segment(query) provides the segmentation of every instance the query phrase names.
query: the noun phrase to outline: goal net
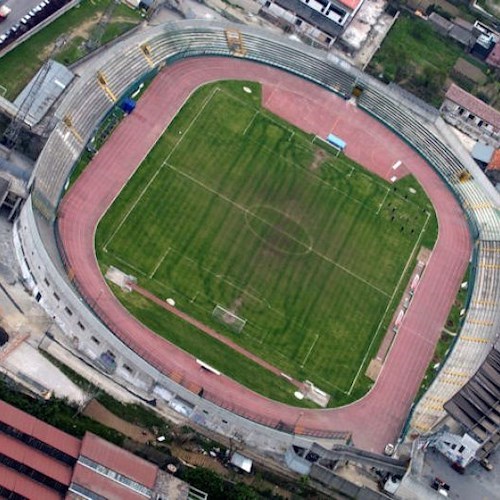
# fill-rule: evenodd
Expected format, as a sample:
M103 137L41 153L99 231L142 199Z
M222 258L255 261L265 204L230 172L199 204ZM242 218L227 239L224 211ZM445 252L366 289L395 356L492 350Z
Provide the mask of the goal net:
M217 304L213 311L212 315L216 320L230 328L233 332L239 333L242 331L246 323L245 319L239 317L232 312Z

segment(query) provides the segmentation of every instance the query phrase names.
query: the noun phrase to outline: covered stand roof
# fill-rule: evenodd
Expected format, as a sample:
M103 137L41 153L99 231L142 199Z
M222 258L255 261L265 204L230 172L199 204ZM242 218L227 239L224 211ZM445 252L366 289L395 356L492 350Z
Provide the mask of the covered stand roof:
M465 430L483 445L477 452L477 458L481 459L488 455L500 441L500 350L494 347L476 373L463 388L444 405L445 410L466 429Z

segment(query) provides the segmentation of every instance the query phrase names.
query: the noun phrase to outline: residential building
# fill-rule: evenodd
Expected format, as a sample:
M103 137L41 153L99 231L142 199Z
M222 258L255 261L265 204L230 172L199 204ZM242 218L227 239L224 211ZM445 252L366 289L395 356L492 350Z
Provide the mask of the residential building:
M496 148L500 147L500 112L496 110L479 99L452 83L446 94L440 109L441 114L446 121L469 136L486 144L491 145Z
M152 464L115 445L108 442L89 432L81 440L59 430L0 400L0 498L44 500L69 499L115 500L174 499L194 499L205 500L207 495Z
M260 0L262 4L260 14L283 27L292 31L300 37L306 39L310 42L327 48L331 46L337 37L343 32L359 9L364 0Z

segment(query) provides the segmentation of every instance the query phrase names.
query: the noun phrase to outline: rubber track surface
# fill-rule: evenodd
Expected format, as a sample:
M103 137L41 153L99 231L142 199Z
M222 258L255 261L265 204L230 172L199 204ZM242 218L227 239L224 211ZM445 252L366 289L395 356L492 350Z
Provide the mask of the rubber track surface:
M426 369L467 265L471 244L467 225L459 205L433 169L415 152L394 134L366 113L326 90L298 77L260 64L226 58L198 58L184 60L164 69L143 95L134 112L123 121L66 196L60 206L59 227L65 252L80 287L89 304L98 304L99 314L113 319L114 333L150 363L171 374L186 387L204 387L204 397L252 418L271 424L281 421L297 430L352 431L355 446L380 453L386 444L397 439ZM217 376L202 370L193 357L157 335L132 317L109 290L98 267L94 247L95 229L100 219L191 93L203 83L227 79L254 80L262 83L264 105L293 124L322 137L333 131L347 141L346 155L387 180L396 172L390 167L399 160L419 181L432 201L439 220L439 237L406 317L375 385L365 397L345 407L325 410L304 410L266 399L224 376Z

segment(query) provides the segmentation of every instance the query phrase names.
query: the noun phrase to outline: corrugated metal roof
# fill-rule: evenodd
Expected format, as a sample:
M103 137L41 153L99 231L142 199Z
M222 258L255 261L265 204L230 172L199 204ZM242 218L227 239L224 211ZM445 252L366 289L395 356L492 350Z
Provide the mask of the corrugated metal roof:
M62 498L60 494L34 481L28 477L0 464L0 485L5 488L18 494L30 499L57 500Z
M75 467L72 482L100 495L105 497L109 500L144 500L146 497L109 478L105 477L94 471L78 463Z
M69 485L71 481L72 471L71 466L66 465L56 460L12 437L0 432L0 452L5 455L40 472L45 475L65 485Z
M106 441L91 433L87 432L84 437L82 442L81 455L88 458L141 484L149 488L153 488L155 483L158 470L156 466Z
M0 421L1 421L52 446L75 458L79 455L81 444L80 440L61 431L0 400Z
M500 129L500 112L496 110L479 99L464 90L453 83L452 83L446 94L446 98L454 102L483 120L493 125L495 128Z
M467 432L472 433L475 438L484 445L488 441L496 438L500 428L500 417L498 413L498 406L500 402L500 352L494 347L474 376L444 405L446 411L466 428Z
M14 103L17 107L21 107L35 83L36 82L41 84L35 97L31 104L28 114L25 120L30 126L37 124L45 115L52 105L59 97L73 79L74 75L67 67L53 60L50 60L45 63L47 67L43 66L32 79L15 100ZM40 78L44 79L40 82L37 81ZM42 72L46 73L43 76Z

